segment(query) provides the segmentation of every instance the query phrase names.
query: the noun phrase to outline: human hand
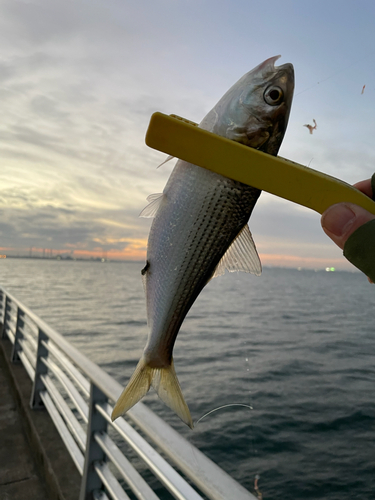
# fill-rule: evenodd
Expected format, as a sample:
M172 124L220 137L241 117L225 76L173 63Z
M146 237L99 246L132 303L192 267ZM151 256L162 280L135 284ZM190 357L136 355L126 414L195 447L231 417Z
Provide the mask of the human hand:
M368 276L371 282L375 282L375 216L361 207L350 203L340 203L330 207L322 214L321 223L324 231L344 252L345 257ZM374 187L375 181L375 173L373 178L356 184L354 186L368 196L374 199L375 191Z

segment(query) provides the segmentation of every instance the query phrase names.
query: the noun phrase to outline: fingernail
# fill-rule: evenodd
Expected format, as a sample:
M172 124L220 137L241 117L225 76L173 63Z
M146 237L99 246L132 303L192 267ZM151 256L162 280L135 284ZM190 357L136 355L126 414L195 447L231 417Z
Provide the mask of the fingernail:
M326 211L322 220L322 227L331 233L337 236L341 236L346 233L350 225L355 221L356 215L350 208L345 205L339 204L331 207Z

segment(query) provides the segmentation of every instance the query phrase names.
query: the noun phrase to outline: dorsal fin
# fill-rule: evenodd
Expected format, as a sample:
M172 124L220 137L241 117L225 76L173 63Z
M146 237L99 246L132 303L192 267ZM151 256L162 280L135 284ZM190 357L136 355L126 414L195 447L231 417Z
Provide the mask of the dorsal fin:
M153 218L156 214L158 210L163 199L164 195L163 193L156 193L148 196L147 199L150 203L142 210L139 216L139 217L148 218Z

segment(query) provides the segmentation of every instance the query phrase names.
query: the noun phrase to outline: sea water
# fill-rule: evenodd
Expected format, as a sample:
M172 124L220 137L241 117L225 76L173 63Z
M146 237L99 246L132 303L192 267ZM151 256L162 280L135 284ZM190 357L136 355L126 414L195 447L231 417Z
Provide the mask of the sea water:
M187 402L195 422L213 409L224 406L201 419L192 432L151 392L145 397L144 402L246 488L253 492L255 475L260 475L258 485L264 500L307 499L347 500L375 498L375 330L374 323L375 287L360 273L265 268L261 277L232 273L212 280L200 295L183 324L174 349L175 367ZM92 360L125 385L141 355L147 336L146 311L140 272L144 263L110 263L25 259L5 259L0 261L0 284L52 326Z

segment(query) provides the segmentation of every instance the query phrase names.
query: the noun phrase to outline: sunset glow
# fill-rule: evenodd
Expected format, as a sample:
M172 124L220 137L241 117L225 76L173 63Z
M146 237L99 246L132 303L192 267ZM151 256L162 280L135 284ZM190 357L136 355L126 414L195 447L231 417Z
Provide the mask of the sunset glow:
M147 240L135 240L126 247L121 250L111 249L105 251L101 248L96 248L92 250L66 248L56 249L46 249L34 247L30 249L21 249L5 247L0 247L0 258L10 257L14 256L53 259L58 257L67 258L73 260L77 259L117 261L138 261L143 262L146 260L147 246ZM296 255L278 254L260 253L259 255L263 266L282 267L290 268L323 269L333 266L339 270L353 270L353 267L342 258L332 258L334 259L302 257Z

